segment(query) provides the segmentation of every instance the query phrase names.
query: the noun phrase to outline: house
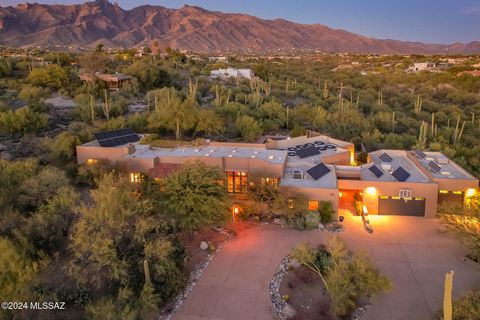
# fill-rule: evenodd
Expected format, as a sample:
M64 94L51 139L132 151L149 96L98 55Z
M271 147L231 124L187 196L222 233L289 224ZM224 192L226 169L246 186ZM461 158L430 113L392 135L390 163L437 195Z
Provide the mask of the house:
M269 139L264 143L233 143L211 142L199 147L157 148L138 143L141 137L130 129L122 129L113 131L96 133L96 140L77 146L77 160L79 164L91 164L103 159L115 164L130 175L132 182L138 181L143 174L160 179L177 170L187 161L196 160L218 168L225 176L225 188L233 195L240 196L248 191L248 185L253 177L259 176L277 181L279 185L293 189L309 198L307 210L315 210L318 206L319 201L330 201L334 210L345 209L352 211L354 197L361 196L363 203L364 212L369 214L435 217L438 205L443 202L449 201L464 203L478 191L478 180L440 152L432 152L397 150L378 150L369 154L367 164L355 166L354 144L314 132L307 132L306 136L280 140Z
M80 74L80 80L87 83L92 83L96 81L102 81L106 84L110 91L119 91L123 84L128 80L132 79L132 76L127 75L120 73L111 74L99 73L98 72L93 74L89 73Z
M222 79L235 78L239 79L241 78L252 79L254 74L253 73L250 69L237 69L229 68L225 69L211 70L211 76L209 76L213 79Z
M435 63L429 62L423 62L419 63L414 63L412 67L410 67L410 70L417 72L422 71L431 71L435 69L436 65Z

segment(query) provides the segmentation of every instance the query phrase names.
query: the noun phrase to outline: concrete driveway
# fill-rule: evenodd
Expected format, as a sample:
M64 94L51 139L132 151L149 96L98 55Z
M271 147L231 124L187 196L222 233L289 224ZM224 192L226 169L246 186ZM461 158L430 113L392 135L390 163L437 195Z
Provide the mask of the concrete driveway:
M447 271L454 270L454 296L457 297L470 288L480 289L480 268L462 260L466 250L450 236L439 231L441 227L437 219L393 216L369 217L375 233L369 234L364 231L361 221L358 217L347 216L345 223L346 231L339 234L351 250L365 250L372 258L377 267L391 279L394 287L391 292L376 298L371 308L363 315L362 319L400 319L432 319L434 314L441 308L443 297L443 286L444 276ZM270 226L260 226L239 232L238 237L224 245L211 263L194 289L173 318L177 320L210 319L246 320L251 319L266 320L275 318L270 300L268 284L281 259L298 243L308 241L313 244L324 243L333 234L324 232L314 231L303 232Z

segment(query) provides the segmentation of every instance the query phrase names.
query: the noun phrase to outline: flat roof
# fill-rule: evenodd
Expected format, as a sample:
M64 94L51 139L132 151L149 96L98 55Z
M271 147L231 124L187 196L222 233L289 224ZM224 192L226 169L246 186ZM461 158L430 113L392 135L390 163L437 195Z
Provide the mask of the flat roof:
M214 146L189 147L167 148L151 148L150 145L143 145L135 143L136 152L125 156L125 158L138 158L173 157L194 157L231 158L246 158L263 160L272 164L283 164L287 155L286 151L274 150L268 150L263 148L223 146L222 147Z
M432 183L431 179L424 174L407 156L408 151L402 150L379 150L369 154L372 162L361 166L360 174L362 180L371 181L400 182L391 174L400 167L401 167L411 175L403 182L426 183ZM369 168L373 166L374 165L384 174L379 177L376 176ZM393 160L389 162L382 161L379 157L385 153ZM390 166L390 169L386 169L386 166ZM383 164L384 168L381 168Z
M423 153L427 156L422 159L417 157L417 161L426 169L429 171L433 178L444 179L455 179L474 180L478 180L470 174L465 170L449 158L440 152L431 152L427 151ZM436 172L430 169L428 163L432 161L441 168L440 172Z
M321 163L322 155L319 155L310 157L301 159L297 157L288 157L287 166L280 184L284 186L302 188L310 188L333 189L337 188L337 179L334 165L326 165L331 171L317 180L313 179L306 171ZM293 175L296 170L303 174L303 179L294 179Z

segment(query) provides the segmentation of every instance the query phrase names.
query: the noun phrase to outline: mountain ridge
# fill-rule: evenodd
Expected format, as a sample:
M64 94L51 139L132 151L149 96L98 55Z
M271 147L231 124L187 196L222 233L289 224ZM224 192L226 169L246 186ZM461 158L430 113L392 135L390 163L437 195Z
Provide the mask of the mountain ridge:
M49 5L34 3L20 4L16 6L0 7L0 45L9 46L61 45L70 46L93 46L100 42L109 47L128 47L144 45L157 40L161 46L204 52L232 50L247 50L265 52L283 48L288 49L312 49L327 52L369 53L384 54L406 54L410 53L427 54L431 53L448 54L469 54L480 53L480 42L444 44L430 44L389 39L377 39L364 36L340 29L334 29L322 24L304 24L293 22L280 18L269 20L246 14L211 11L197 6L185 5L178 9L172 9L161 6L143 5L127 10L107 0L97 0L73 5Z

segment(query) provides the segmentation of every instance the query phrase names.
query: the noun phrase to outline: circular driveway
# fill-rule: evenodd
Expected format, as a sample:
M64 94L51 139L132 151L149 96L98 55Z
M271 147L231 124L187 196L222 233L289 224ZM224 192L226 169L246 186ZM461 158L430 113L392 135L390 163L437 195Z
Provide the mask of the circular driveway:
M373 234L366 233L359 217L347 216L345 221L346 231L336 234L318 231L299 231L272 226L264 225L241 231L236 238L225 244L212 261L198 283L173 318L177 320L209 319L242 320L256 319L261 320L276 319L270 301L269 282L282 258L298 243L307 241L315 245L323 243L332 235L339 235L352 251L363 250L368 253L377 267L393 281L393 290L375 299L371 308L361 318L382 320L395 319L432 319L434 314L441 309L443 301L443 285L445 273L454 269L454 298L471 288L480 289L480 268L462 259L466 251L452 236L440 231L441 227L437 219L395 216L369 216L374 230Z

